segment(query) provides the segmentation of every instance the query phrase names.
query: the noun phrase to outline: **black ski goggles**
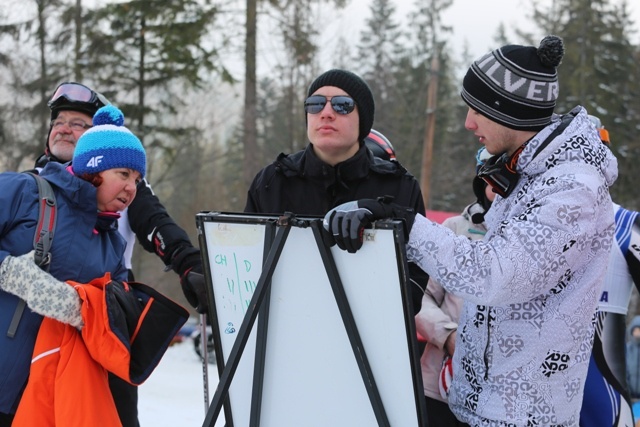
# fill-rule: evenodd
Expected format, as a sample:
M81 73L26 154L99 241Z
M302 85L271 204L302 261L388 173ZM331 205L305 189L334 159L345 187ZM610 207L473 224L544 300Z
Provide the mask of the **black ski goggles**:
M64 102L77 103L84 103L93 105L97 108L110 104L108 100L104 96L81 84L72 82L66 82L59 85L52 96L48 103L49 108L53 108Z
M318 114L323 110L327 102L329 101L333 110L338 114L342 115L346 115L350 113L354 110L356 105L354 99L348 96L338 96L328 97L321 95L312 95L305 100L304 105L305 112L311 114Z
M493 192L505 198L511 193L517 184L520 176L515 167L520 154L524 147L520 147L511 157L505 153L501 155L496 155L486 160L478 169L477 176L488 184L492 188Z

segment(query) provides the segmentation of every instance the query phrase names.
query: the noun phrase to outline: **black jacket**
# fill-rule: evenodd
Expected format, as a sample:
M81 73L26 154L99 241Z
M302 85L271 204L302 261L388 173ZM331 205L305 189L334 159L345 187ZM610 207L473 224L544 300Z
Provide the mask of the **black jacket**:
M159 256L166 265L172 267L180 276L184 272L180 265L171 265L179 251L186 250L190 252L198 252L193 246L187 234L171 217L164 206L153 192L145 178L138 184L136 196L128 208L128 217L130 226L144 249Z
M377 158L364 146L351 158L334 166L327 165L316 156L310 144L305 150L290 155L280 154L275 162L261 170L254 179L249 189L245 212L268 214L281 214L288 211L301 216L308 215L322 216L332 208L346 202L366 198L375 198L386 195L395 196L394 202L400 205L414 208L417 213L425 214L425 208L418 182L401 164Z
M290 155L280 154L274 162L263 169L256 175L249 189L245 212L278 215L288 212L301 216L309 215L322 216L332 208L349 201L367 198L375 198L387 195L394 197L394 202L402 206L411 207L418 213L425 215L425 207L418 181L399 163L384 160L376 157L363 145L353 157L335 166L330 166L319 159L315 154L310 143L306 149ZM411 286L414 314L418 312L421 306L422 296L428 280L428 275L411 263L410 268L411 280L419 286Z

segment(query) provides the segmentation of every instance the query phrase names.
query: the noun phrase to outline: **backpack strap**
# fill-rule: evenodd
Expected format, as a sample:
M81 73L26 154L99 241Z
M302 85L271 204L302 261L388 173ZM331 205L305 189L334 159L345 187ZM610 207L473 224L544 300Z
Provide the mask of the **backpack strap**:
M24 172L30 175L35 179L38 186L39 196L38 202L39 216L33 243L35 251L35 263L44 270L48 272L51 261L51 255L50 251L52 244L56 222L56 202L55 195L51 186L47 180L31 172ZM7 332L8 337L13 338L15 334L26 305L25 301L20 298Z
M35 261L43 270L48 271L51 260L50 248L52 244L56 222L56 202L55 195L51 186L47 180L34 173L26 172L32 176L37 182L39 194L39 218L33 243L35 251Z

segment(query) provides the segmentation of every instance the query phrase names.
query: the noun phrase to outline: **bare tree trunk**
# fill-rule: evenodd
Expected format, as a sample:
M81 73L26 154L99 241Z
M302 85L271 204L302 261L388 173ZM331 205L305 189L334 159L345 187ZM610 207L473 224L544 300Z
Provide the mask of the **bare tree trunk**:
M243 162L243 179L246 189L250 186L252 180L259 167L257 163L257 135L256 122L257 118L256 109L257 99L256 76L256 42L257 20L257 0L247 0L246 25L245 68L245 100L244 107L243 140L244 157Z
M142 15L140 25L140 54L138 70L139 71L138 86L138 112L137 117L139 129L142 131L144 124L144 114L145 92L145 59L146 51L145 36L146 20L144 15ZM144 135L140 135L141 139Z
M37 31L40 51L40 76L39 80L40 92L40 96L41 100L39 104L41 106L43 115L47 113L48 108L46 106L48 99L48 87L47 69L46 46L46 33L45 24L46 18L45 9L47 5L45 1L37 1L38 21L39 26ZM47 120L42 120L40 128L40 140L44 141L48 134L48 127Z
M76 0L75 17L74 16L75 28L75 42L74 53L75 57L74 64L74 74L76 82L82 82L82 74L81 55L83 22L82 19L82 0Z
M430 80L428 88L427 111L427 121L425 129L425 134L422 161L421 170L421 189L423 196L425 207L429 208L431 172L433 149L433 143L435 127L435 122L437 98L437 93L439 66L438 51L434 50L431 63Z
M146 41L145 37L146 25L146 18L144 14L142 14L140 20L140 55L138 69L138 103L137 110L138 132L137 134L144 148L146 148L145 141L145 100L146 78L145 68L146 54ZM153 156L149 156L147 160L147 167L146 176L151 177L154 164L153 160Z

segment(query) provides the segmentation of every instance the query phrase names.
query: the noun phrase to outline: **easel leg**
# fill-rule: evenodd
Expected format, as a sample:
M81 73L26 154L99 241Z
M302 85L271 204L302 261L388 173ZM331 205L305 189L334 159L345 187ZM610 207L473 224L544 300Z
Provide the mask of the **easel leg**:
M238 366L243 352L245 348L262 303L271 283L271 280L288 235L290 231L290 226L286 226L278 229L273 245L270 249L254 293L251 300L249 308L245 315L237 337L235 341L224 369L207 415L203 423L203 427L213 427L220 413L224 400L228 393L233 377Z
M374 412L379 426L390 426L390 425L371 367L367 358L363 344L338 271L329 247L326 246L322 238L321 221L316 221L311 224L319 251L323 261L340 312L359 368Z

